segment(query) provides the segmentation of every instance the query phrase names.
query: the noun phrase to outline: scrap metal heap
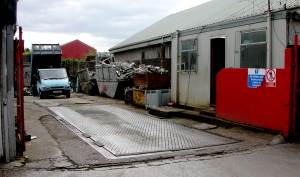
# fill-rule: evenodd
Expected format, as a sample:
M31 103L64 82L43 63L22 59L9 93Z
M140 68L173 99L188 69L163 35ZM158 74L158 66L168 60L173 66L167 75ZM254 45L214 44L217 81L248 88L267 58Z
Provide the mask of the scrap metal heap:
M96 65L96 76L98 88L101 95L105 95L112 98L124 98L125 88L132 88L135 86L133 85L136 75L156 75L160 76L169 75L168 70L160 67L149 65L140 65L137 67L135 63L117 62L111 62L111 59L107 59L102 61Z
M149 73L164 74L168 74L168 70L165 69L161 67L150 65L146 65L142 64L137 67L138 66L134 63L120 62L116 62L110 63L110 60L108 59L103 61L97 66L102 65L114 68L119 80L128 80L133 79L134 74L144 74Z

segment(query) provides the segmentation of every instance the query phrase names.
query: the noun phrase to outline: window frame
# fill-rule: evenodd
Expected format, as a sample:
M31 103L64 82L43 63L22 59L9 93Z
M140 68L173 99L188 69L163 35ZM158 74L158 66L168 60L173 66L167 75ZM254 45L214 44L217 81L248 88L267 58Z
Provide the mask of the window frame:
M180 64L178 68L178 71L183 72L197 72L198 70L198 40L197 38L193 38L191 39L185 39L180 41ZM183 42L193 41L193 43L192 48L188 49L183 49ZM187 60L188 66L185 65L186 62L183 62L183 53L187 53L188 54L188 58ZM191 63L192 59L191 56L194 55L195 55L195 64L193 64L194 68L193 68Z
M263 29L259 29L248 31L241 31L240 34L240 50L239 48L240 52L240 68L254 68L252 67L246 66L242 66L242 58L243 60L242 55L243 57L242 52L242 47L253 46L266 45L266 46L268 45L267 40L267 31L264 27ZM243 44L243 34L256 33L258 32L265 32L265 35L266 37L264 42L250 42L252 43ZM264 67L258 67L260 68L264 68L268 67L266 66L267 64L266 63ZM265 64L267 60L267 55L265 57ZM267 54L267 50L266 53Z

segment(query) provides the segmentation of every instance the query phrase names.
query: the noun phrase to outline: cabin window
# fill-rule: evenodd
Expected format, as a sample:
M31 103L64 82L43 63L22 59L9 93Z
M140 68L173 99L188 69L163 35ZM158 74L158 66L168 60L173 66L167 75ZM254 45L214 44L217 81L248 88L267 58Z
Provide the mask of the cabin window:
M190 40L185 40L181 41L181 71L188 72L193 71L197 71L197 57L198 59L197 50L197 39L188 39Z
M257 31L253 32L246 32L241 34L241 68L266 68L267 51L266 32L267 31Z

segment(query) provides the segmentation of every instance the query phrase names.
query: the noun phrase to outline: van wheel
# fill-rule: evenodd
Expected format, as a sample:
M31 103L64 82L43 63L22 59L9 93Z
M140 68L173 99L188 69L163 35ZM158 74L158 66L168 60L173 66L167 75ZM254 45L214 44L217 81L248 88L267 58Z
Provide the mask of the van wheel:
M66 98L70 98L70 91L68 91L66 95Z
M44 99L45 98L45 94L41 91L39 91L39 95L40 99Z

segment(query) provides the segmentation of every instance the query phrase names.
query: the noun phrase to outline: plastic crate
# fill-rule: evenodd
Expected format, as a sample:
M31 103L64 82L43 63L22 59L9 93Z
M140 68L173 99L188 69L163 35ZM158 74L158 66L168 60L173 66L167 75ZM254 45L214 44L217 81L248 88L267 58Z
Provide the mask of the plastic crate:
M145 107L148 108L158 107L167 105L170 101L170 89L163 89L161 90L149 90L145 91Z

